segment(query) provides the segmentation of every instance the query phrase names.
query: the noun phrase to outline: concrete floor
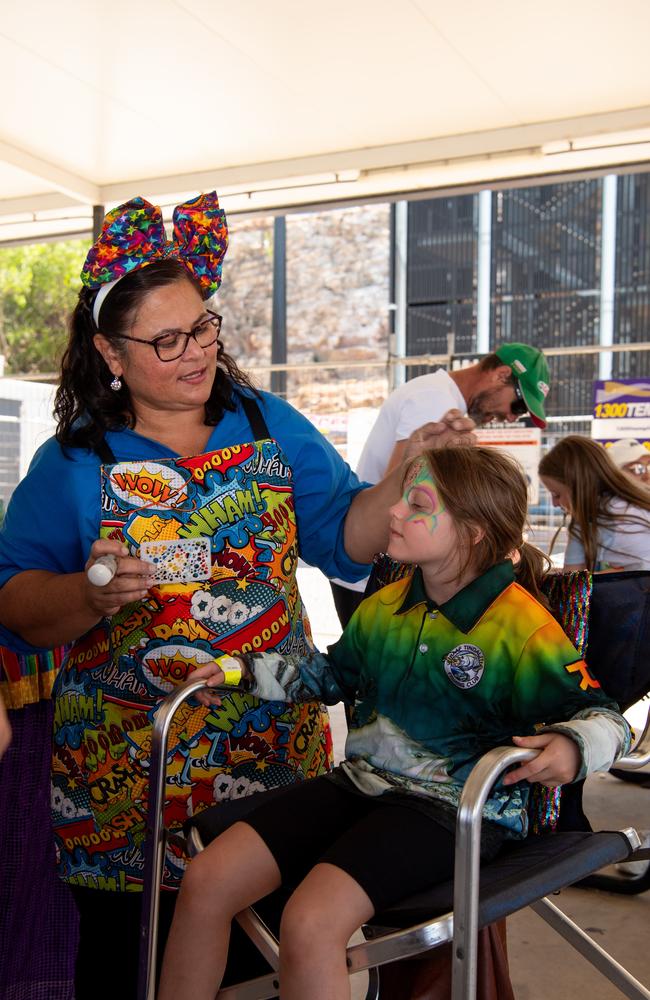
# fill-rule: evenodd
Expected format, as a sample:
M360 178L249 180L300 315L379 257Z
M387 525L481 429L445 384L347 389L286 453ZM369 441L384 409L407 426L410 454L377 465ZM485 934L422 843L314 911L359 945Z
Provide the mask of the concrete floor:
M508 942L512 980L517 1000L563 1000L581 995L590 1000L615 1000L621 993L528 908L508 919ZM569 888L551 900L650 990L650 892L635 896L624 896L592 890ZM585 809L594 829L616 829L625 827L650 828L650 789L638 787L605 774L588 778Z
M508 918L508 943L512 981L517 1000L575 1000L576 996L590 1000L616 1000L622 994L534 913L528 909ZM553 902L650 990L650 892L636 896L624 896L592 890L567 889L553 898ZM622 782L608 774L591 776L587 783L585 808L594 829L615 829L629 826L650 829L650 789ZM318 570L305 567L299 570L299 585L311 619L315 642L322 650L337 638L340 631L328 584ZM345 722L341 706L336 706L332 712L336 756L342 755L345 738ZM633 726L639 726L649 701L627 713ZM353 1000L363 1000L366 988L360 982L353 986Z

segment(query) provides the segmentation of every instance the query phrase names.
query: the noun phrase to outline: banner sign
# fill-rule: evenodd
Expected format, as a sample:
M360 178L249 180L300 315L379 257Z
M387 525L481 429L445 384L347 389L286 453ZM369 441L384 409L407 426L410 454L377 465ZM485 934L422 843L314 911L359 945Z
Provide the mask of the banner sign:
M539 502L539 486L538 467L541 457L541 432L540 428L521 426L510 425L500 428L481 427L476 429L475 434L480 445L496 447L512 456L521 466L528 482L529 503L536 506Z
M594 382L593 405L592 438L604 444L626 438L635 438L644 443L650 443L650 379L637 378L633 379L600 380Z

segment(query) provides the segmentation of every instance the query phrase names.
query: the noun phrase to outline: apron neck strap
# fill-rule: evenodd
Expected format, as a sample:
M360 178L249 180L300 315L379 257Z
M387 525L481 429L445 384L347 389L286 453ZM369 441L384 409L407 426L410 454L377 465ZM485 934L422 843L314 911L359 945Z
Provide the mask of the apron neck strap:
M270 434L268 428L257 401L253 398L242 393L240 396L242 407L251 427L255 440L261 440L270 438ZM116 464L116 459L112 450L104 437L95 445L94 450L99 457L103 465L109 465Z
M250 424L255 440L261 440L271 438L268 428L257 401L251 397L241 393L239 397L241 401L241 405Z

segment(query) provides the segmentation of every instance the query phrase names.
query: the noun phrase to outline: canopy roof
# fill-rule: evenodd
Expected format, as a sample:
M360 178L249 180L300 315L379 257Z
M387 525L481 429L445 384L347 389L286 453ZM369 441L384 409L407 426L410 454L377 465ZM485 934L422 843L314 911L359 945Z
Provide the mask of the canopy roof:
M567 171L643 168L650 157L650 74L647 70L650 6L646 0L498 0L328 0L110 0L0 0L0 241L90 229L93 205L111 206L139 193L166 207L201 190L216 188L227 211L282 211L311 204L448 189L460 185L478 187Z

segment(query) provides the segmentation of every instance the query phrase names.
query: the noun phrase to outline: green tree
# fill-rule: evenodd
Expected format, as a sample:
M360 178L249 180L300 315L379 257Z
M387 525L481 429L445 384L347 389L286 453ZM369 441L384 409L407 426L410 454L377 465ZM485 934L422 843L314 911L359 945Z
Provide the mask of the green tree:
M26 246L0 249L0 351L6 356L6 374L52 373L56 370L67 339L67 325L80 285L79 275L87 247L85 241L71 240L63 242L34 244Z

